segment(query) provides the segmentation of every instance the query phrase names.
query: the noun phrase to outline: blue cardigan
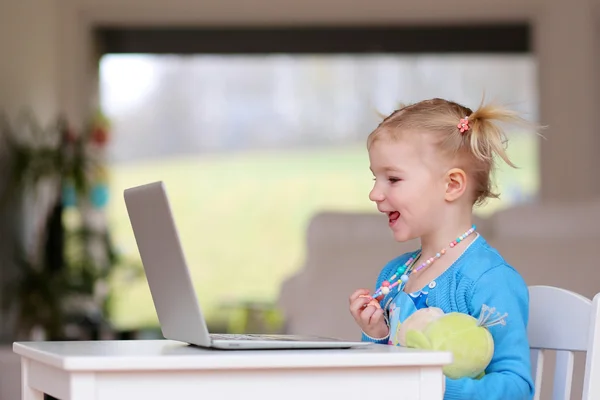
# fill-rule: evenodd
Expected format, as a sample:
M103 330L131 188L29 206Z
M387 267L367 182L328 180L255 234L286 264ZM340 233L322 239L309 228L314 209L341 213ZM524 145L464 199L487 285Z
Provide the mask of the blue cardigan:
M494 340L495 352L484 377L478 380L465 378L455 380L447 378L444 400L530 400L534 394L534 386L531 374L530 351L527 334L527 326L529 315L529 302L528 287L518 272L507 263L494 248L489 245L482 236L478 236L453 265L434 281L438 284L428 292L428 306L441 308L445 313L454 312L468 313L478 319L483 304L495 308L501 314L508 313L505 326L499 325L489 328ZM399 265L404 263L413 253L407 253L392 260L382 269L375 286L380 287L381 283L393 275ZM368 337L363 333L362 340L383 344L388 343L388 337L379 340Z

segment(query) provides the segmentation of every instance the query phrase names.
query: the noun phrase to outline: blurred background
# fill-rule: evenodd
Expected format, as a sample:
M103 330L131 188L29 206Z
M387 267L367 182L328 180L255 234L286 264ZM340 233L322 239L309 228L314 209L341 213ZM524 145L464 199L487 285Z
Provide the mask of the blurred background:
M528 119L546 126L543 139L528 131L510 130L508 152L519 169L509 169L500 164L494 180L502 196L477 209L479 231L523 274L528 284L548 284L573 290L590 298L600 290L600 272L595 268L600 216L600 139L596 125L599 89L600 37L597 0L524 0L503 2L462 0L453 3L431 0L416 2L381 0L362 2L331 0L317 2L145 0L0 0L0 370L0 399L13 400L10 373L18 380L19 369L9 347L14 340L140 339L162 337L123 200L124 188L159 180L165 181L196 290L212 332L312 333L355 339L359 337L347 310L347 295L357 287L372 287L384 262L419 243L394 244L384 221L367 197L372 184L365 141L381 119L402 104L439 96L476 108L483 98L512 107Z

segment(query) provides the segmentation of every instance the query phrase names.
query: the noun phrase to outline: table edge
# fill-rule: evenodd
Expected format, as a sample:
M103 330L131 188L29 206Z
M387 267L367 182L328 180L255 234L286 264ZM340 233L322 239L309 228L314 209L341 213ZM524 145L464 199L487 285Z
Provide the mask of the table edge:
M23 359L24 358L63 370L75 372L80 371L114 372L123 371L198 371L266 369L304 369L311 368L316 369L378 367L442 367L451 363L453 359L452 353L447 351L434 351L422 353L354 353L347 352L337 354L333 357L317 353L304 353L300 350L296 350L300 356L291 361L288 357L282 357L275 354L267 354L261 353L261 358L250 358L245 355L248 351L237 353L221 351L210 355L205 354L197 357L192 355L148 356L122 356L108 357L62 356L27 346L26 342L14 342L13 351ZM221 356L227 354L226 358Z

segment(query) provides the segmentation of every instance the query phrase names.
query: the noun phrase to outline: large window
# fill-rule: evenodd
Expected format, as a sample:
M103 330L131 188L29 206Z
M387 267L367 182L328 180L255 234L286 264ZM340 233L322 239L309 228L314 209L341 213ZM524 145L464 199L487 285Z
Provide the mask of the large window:
M372 183L365 146L366 137L381 119L379 113L389 113L401 103L442 96L476 108L483 97L513 106L534 121L537 117L535 59L530 55L410 55L378 54L336 55L178 55L108 54L101 59L101 107L114 123L110 148L112 201L109 208L110 225L120 250L134 259L139 257L122 198L123 188L161 179L166 183L198 294L209 319L217 317L224 304L247 301L275 301L281 282L303 264L306 228L314 214L326 210L376 212L367 197ZM478 211L485 214L535 197L538 186L537 138L528 132L511 132L509 151L520 170L501 168L496 178L503 196ZM113 304L114 324L125 329L157 324L146 280L131 282L124 279L114 281L116 291Z

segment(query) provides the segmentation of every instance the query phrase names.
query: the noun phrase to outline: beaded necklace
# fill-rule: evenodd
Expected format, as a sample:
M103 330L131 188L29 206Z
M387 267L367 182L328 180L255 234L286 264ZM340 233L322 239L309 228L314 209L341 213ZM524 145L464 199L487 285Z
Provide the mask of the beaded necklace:
M398 291L400 291L409 278L412 273L417 273L434 262L446 253L446 248L444 248L434 256L425 261L416 268L414 266L421 255L421 250L416 254L408 259L403 265L399 266L393 276L383 282L381 286L371 297L375 299L381 296L386 296L394 288L398 285ZM456 239L449 243L449 247L452 248L462 241L470 235L475 232L476 227L474 224L470 229L461 235ZM390 280L395 282L390 284Z

